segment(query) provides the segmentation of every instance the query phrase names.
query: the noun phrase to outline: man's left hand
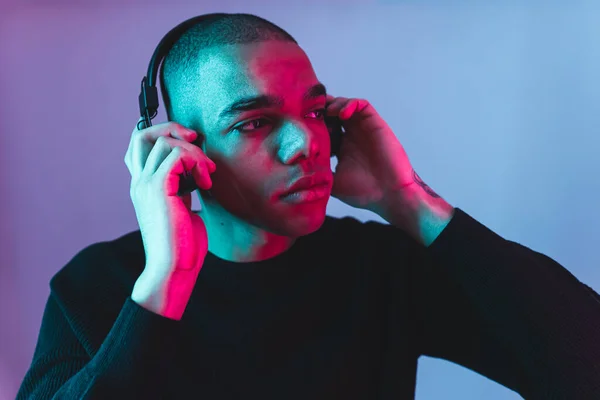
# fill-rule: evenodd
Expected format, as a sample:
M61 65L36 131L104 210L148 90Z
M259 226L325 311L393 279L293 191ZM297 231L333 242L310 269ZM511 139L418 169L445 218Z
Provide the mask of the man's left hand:
M342 122L345 132L341 147L335 174L332 195L350 206L371 210L384 201L387 194L394 192L407 190L414 182L412 175L412 166L403 147L391 129L374 108L367 100L341 97L335 97L328 95L328 103L327 114L331 116L338 116Z
M437 218L450 219L453 208L425 184L416 174L402 145L389 126L367 100L354 98L336 97L327 95L327 115L339 117L345 130L334 176L332 195L350 206L373 211L388 221L412 233L421 228L413 225L423 223L422 219L431 212L438 214ZM428 242L422 238L417 238L422 242ZM417 231L412 235L421 235Z

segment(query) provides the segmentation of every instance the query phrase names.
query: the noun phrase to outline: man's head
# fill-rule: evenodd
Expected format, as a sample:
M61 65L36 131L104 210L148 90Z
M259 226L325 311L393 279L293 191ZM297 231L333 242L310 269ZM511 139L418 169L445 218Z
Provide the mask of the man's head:
M160 77L163 96L169 118L200 133L202 150L217 164L217 170L213 175L212 199L203 195L203 206L210 211L210 207L221 207L234 216L262 229L279 235L297 237L314 231L320 227L325 217L325 210L332 183L329 134L324 121L325 89L319 82L308 58L292 37L280 28L261 18L247 14L218 14L213 18L192 27L177 41L165 59ZM280 194L299 178L314 173L327 179L327 197L314 202L297 204L281 199Z

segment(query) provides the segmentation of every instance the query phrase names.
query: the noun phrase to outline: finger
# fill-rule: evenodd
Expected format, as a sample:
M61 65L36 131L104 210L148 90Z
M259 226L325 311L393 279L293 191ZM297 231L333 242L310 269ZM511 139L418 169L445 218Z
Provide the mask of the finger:
M124 157L124 161L131 175L133 175L132 155L133 147L133 140L135 132L141 129L137 129L143 126L144 125L140 123L145 119L142 117L140 117L137 123L130 136L130 140L126 153Z
M167 137L179 139L186 142L192 142L197 139L197 133L182 126L182 125L172 122L159 124L133 133L130 144L131 152L131 158L130 162L132 175L141 173L144 168L147 159L156 141L160 137Z
M184 172L193 170L198 162L190 153L181 147L177 146L171 150L171 151L160 165L152 179L156 179L164 189L167 196L177 196L179 192L180 180L180 176L184 174Z
M132 136L141 135L150 139L156 140L160 136L170 135L179 139L193 141L187 138L198 134L196 132L174 121L168 121L138 130L137 127L137 123L132 133ZM140 118L139 122L144 118Z
M339 115L340 120L347 120L351 118L365 109L369 104L366 100L362 99L352 99L346 103L340 110Z
M171 138L162 137L157 140L154 150L153 148L144 169L143 176L150 178L154 173L154 179L163 180L166 189L169 195L175 190L179 190L180 180L177 174L182 175L184 172L191 173L197 186L201 189L208 190L212 187L212 181L209 174L216 170L216 164L211 160L197 147L183 141ZM173 153L180 160L178 164L176 159L169 161Z
M168 144L169 151L176 147L181 147L191 154L192 157L194 158L212 173L216 169L216 165L199 147L181 140L168 137L162 137L157 140L157 144L159 141ZM158 161L158 165L153 159L153 163L148 169L144 168L144 175L147 176L155 173L166 156L166 155Z
M197 138L197 133L182 126L182 125L172 122L168 122L162 124L156 125L137 132L132 136L132 162L133 166L139 171L144 168L147 158L154 144L159 137L170 137L191 142Z
M358 103L359 102L355 99L348 101L340 110L338 115L341 120L346 120L350 118L357 109Z
M193 176L196 183L199 189L210 190L212 186L212 180L210 176L210 172L206 165L202 165L202 163L197 163L192 171Z
M341 109L342 108L347 104L350 99L342 97L337 97L327 108L327 115L334 116L338 116Z
M152 148L141 173L140 174L141 177L149 178L156 173L160 166L171 152L173 147L168 141L166 137L159 137L156 142Z
M327 95L326 100L326 105L329 106L342 102L345 102L343 101L348 99L347 98L341 97L336 97L329 95Z

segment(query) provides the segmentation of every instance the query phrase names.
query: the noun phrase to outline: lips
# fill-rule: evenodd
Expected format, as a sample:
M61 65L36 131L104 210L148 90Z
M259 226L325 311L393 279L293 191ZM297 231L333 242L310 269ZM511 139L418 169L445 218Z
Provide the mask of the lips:
M330 181L329 177L324 174L315 174L311 175L305 176L297 180L278 196L283 197L292 193L297 192L303 190L307 190L316 187L321 186L325 186L329 185Z

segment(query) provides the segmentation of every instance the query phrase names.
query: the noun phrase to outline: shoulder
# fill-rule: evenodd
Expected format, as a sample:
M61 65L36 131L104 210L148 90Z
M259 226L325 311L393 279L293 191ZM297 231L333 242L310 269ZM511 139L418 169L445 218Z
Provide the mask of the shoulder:
M79 251L51 280L51 286L68 284L72 282L81 285L92 281L96 284L101 283L96 280L104 281L116 278L119 282L142 272L144 261L144 251L140 231L138 230L126 234L113 240L94 243Z
M140 231L136 230L112 240L94 243L81 250L62 268L51 278L50 285L52 295L56 298L64 312L82 312L77 308L84 307L88 310L92 310L97 307L101 309L113 309L120 310L124 301L130 294L136 280L143 270L145 262L145 256Z

